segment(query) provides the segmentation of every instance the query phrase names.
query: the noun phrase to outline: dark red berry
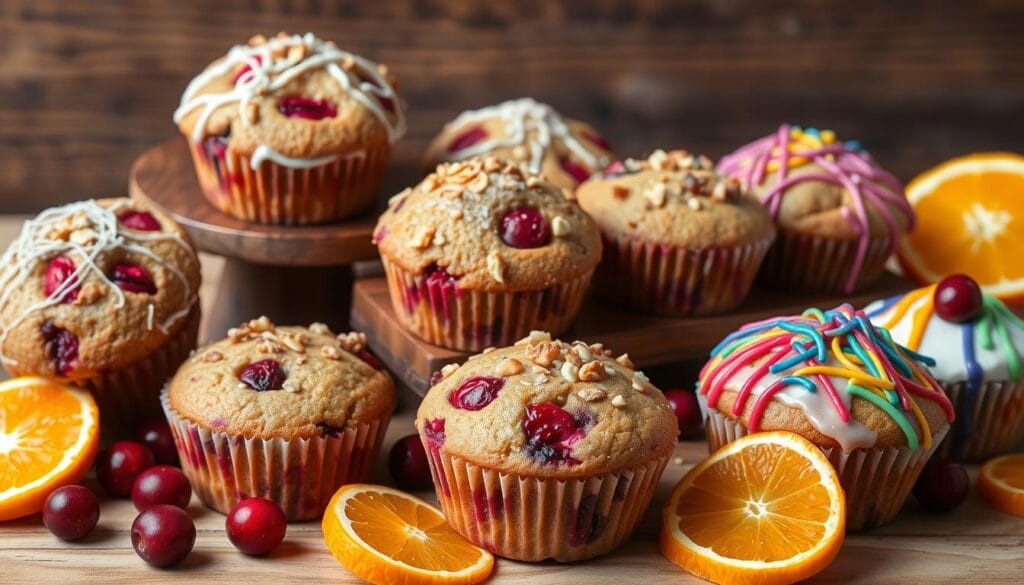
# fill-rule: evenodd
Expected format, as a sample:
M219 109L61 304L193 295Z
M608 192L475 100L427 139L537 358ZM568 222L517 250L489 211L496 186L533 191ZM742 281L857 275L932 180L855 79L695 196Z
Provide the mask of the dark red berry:
M78 485L69 485L57 489L47 497L42 512L42 516L44 524L50 532L62 540L71 541L82 538L89 534L97 525L100 514L100 507L96 495L86 487Z
M699 431L702 420L698 402L694 392L680 389L672 389L664 391L664 396L669 403L676 417L680 436L685 437L692 436Z
M573 446L585 435L577 420L569 413L556 404L548 402L527 406L522 426L527 439L526 453L541 463L565 463L571 465L580 462L571 456Z
M975 319L981 314L983 307L983 301L982 292L978 284L971 277L961 274L948 276L938 283L934 292L934 311L944 320L956 323L962 323Z
M134 482L141 473L154 465L155 459L151 451L143 445L130 441L120 441L114 443L99 455L97 459L96 474L98 480L107 492L116 497L127 497L131 495Z
M285 96L279 101L277 106L279 112L288 117L295 117L310 120L320 120L326 118L334 118L337 114L337 108L333 103L327 100L321 100L299 96Z
M284 539L287 528L287 517L279 506L270 500L262 498L248 498L235 505L226 518L226 529L229 540L240 551L249 555L265 555L275 549Z
M73 277L76 267L74 261L67 256L62 255L56 257L48 264L45 276L44 285L44 292L48 297L55 293L65 281ZM70 303L76 300L80 291L80 285L77 281L70 285L70 288L66 288L62 296L59 300L64 303Z
M56 373L63 375L69 374L77 367L79 360L78 350L79 342L77 336L73 333L55 325L52 321L47 321L42 326L40 330L44 343L44 348L49 360L54 366Z
M131 542L138 556L148 563L158 567L167 567L175 564L186 558L193 548L196 540L196 529L192 518L183 509L170 505L157 505L139 514L135 519L131 528Z
M377 370L382 370L383 366L377 357L366 350L361 350L355 355L372 367Z
M248 364L238 375L239 380L254 390L259 391L278 390L282 388L286 377L282 365L277 360L271 359L265 359Z
M433 264L424 269L427 284L433 286L442 286L455 285L458 280L444 269L446 268Z
M913 489L914 496L924 509L934 512L947 512L959 506L967 497L970 486L970 479L963 465L946 460L932 459L926 465L917 480Z
M611 147L608 141L600 134L593 130L584 128L580 130L580 135L590 142L607 151L611 151Z
M564 170L578 182L581 183L587 180L590 176L590 171L585 167L579 163L568 157L562 157L559 162Z
M474 126L462 132L450 142L447 148L447 153L454 153L465 149L487 138L488 132L484 126Z
M249 63L245 63L234 75L232 78L232 84L236 85L241 78L247 73L251 71L251 66ZM258 55L253 55L251 58L258 64L262 64L262 56Z
M151 294L155 294L157 290L156 286L151 276L145 268L136 264L119 263L112 266L110 279L122 289L127 292Z
M407 435L395 443L389 452L388 465L391 476L399 487L408 490L426 490L432 486L431 474L426 453L419 435Z
M488 376L471 376L463 381L457 388L450 392L448 398L451 405L462 410L478 411L484 408L494 400L503 387L505 382L503 378Z
M176 506L183 509L187 508L192 496L192 488L189 481L180 469L166 465L156 465L145 470L136 477L131 492L131 498L137 510L144 511L154 506L164 504Z
M157 231L161 230L161 226L159 222L151 213L144 211L128 211L118 217L120 224L123 226L136 231Z
M227 150L229 139L229 135L208 135L203 141L203 149L208 159L215 160L223 159Z
M155 457L156 463L166 465L178 465L179 459L169 424L164 420L153 420L140 427L136 434L136 441L148 447Z
M551 237L551 230L548 222L537 209L525 207L510 210L505 213L500 222L501 236L503 241L510 246L517 248L535 248L547 245Z
M445 418L424 420L423 433L429 444L433 447L439 448L445 443Z
M439 383L444 378L444 374L439 370L435 370L432 374L429 381L429 385L432 387Z

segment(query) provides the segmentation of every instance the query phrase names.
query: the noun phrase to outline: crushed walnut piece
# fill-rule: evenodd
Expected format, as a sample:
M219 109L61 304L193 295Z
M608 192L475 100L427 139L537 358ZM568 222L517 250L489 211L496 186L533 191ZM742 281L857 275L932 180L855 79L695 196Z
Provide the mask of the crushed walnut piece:
M571 230L571 225L568 220L561 216L556 216L552 219L551 226L552 234L556 237L563 237L569 234Z
M604 365L599 361L591 361L584 364L579 370L579 380L586 382L596 382L605 379L606 375L606 371Z
M199 362L204 363L213 363L218 362L224 359L224 355L220 351L214 350L210 350L201 354L196 358Z
M310 324L308 328L311 333L318 335L329 335L333 336L334 334L326 324L319 322L315 322Z
M332 360L337 360L341 359L342 354L342 350L337 347L330 345L325 345L320 348L321 355L326 358Z
M622 408L627 404L624 398L621 394L614 396L611 400L611 404L617 408Z
M366 348L367 338L365 333L353 331L348 333L338 335L337 340L341 347L354 354L364 350Z
M501 377L509 377L523 372L524 368L521 361L513 357L509 357L500 361L495 368L495 373Z
M418 227L409 242L412 248L419 250L425 249L430 246L434 238L435 230L434 226L425 226L427 225Z
M228 334L228 338L233 344L261 337L261 333L270 332L274 329L274 325L265 315L242 324L238 327L229 329Z
M579 368L571 362L567 361L561 365L560 372L561 376L569 383L573 383L579 380Z
M552 340L550 333L545 331L532 330L528 336L517 341L514 345L518 346L543 342L550 341Z
M297 393L301 392L302 388L301 383L293 379L289 378L282 385L282 389L288 392L293 393Z
M540 341L542 342L531 343L527 346L526 353L529 360L542 367L547 368L551 366L555 360L561 359L562 355L561 349L557 343L550 341Z
M615 362L624 367L630 369L636 369L633 362L627 353L624 353L619 356L615 358Z
M85 306L90 305L104 296L105 292L105 288L96 283L88 282L81 287L77 298L71 303L76 306Z
M283 332L280 337L280 341L286 348L299 353L303 353L305 350L305 345L307 338L305 334L301 332Z
M632 381L632 388L644 394L650 386L649 378L641 371L635 371Z
M504 273L505 267L504 262L499 254L496 250L492 250L486 257L486 264L488 272L497 282L501 283L505 282Z
M577 392L577 395L586 402L596 402L604 399L608 394L602 389L595 387L588 387Z

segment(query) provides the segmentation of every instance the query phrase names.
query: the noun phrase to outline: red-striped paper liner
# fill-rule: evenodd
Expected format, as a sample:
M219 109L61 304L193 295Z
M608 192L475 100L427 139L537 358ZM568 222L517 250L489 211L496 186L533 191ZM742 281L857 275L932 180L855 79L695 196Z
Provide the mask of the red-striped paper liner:
M202 144L192 143L191 152L201 189L211 204L224 213L245 220L264 224L299 225L322 223L346 219L372 206L384 174L391 150L390 145L341 153L333 161L310 168L295 168L282 165L270 160L263 160L256 170L252 169L249 156L240 154L228 148L223 156L207 156Z
M891 252L890 245L891 239L887 236L870 239L865 257L852 290L846 286L856 263L858 240L819 237L779 229L777 239L765 257L758 279L774 287L786 290L805 292L851 293L865 288L876 282L881 276Z
M839 447L821 447L838 474L840 483L846 495L847 513L846 528L851 532L866 530L883 525L893 519L901 509L921 471L947 432L948 426L932 435L933 445L931 449L903 447L856 449L848 453ZM710 452L714 452L723 446L750 433L741 423L714 409L707 409L702 396L700 404L705 416L705 424Z
M605 237L603 258L595 274L595 294L604 300L637 311L672 316L705 315L725 312L739 305L746 297L765 255L772 244L773 238L745 245L694 249L677 246L670 246L624 237L613 240Z
M188 420L172 408L166 389L161 396L164 411L167 416L184 471L196 493L206 505L226 515L235 504L249 497L267 498L279 505L290 521L310 520L320 517L336 490L344 484L367 481L385 434L390 416L342 429L331 435L286 440L281 438L268 439L252 438L214 430Z
M944 388L954 406L957 418L939 449L941 456L971 461L979 461L1009 452L1024 443L1024 382L1000 381L991 381L981 384L971 409L967 405L966 382L943 383ZM970 419L966 438L959 426L961 417Z
M572 280L542 290L509 292L485 292L459 288L454 281L439 279L435 280L423 275L408 272L382 256L393 308L405 328L431 344L462 351L480 351L488 347L510 346L534 330L545 330L556 336L568 329L582 304L591 279L592 271Z
M634 531L651 501L670 454L626 470L575 479L549 479L504 472L480 466L443 452L421 436L427 453L439 501L448 523L471 542L500 556L523 561L539 561L550 559L565 562L584 560L604 554L623 544Z

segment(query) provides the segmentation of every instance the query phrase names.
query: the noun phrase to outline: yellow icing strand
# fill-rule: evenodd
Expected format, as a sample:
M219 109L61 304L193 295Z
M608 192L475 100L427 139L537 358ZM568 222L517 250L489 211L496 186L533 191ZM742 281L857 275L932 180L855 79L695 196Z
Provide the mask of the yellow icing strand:
M933 313L934 295L929 295L925 297L924 302L915 312L912 319L911 330L906 347L914 351L918 351L920 346L923 335Z
M849 369L855 371L859 369L854 363L858 364L862 363L859 357L854 354L845 354L842 350L839 337L833 337L830 345L837 360L843 365ZM855 362L850 362L851 359L856 360Z
M896 325L905 315L911 306L925 294L932 295L935 285L932 285L907 293L903 298L893 305L891 315L883 325L886 329L890 329Z
M910 402L913 412L921 428L922 434L922 441L924 449L930 449L932 442L930 426L927 421L922 412L917 404L916 400L911 399Z
M793 374L799 376L811 374L822 374L840 377L851 378L859 383L883 389L893 389L894 385L892 381L879 378L865 374L861 371L853 370L830 366L808 366L795 371Z

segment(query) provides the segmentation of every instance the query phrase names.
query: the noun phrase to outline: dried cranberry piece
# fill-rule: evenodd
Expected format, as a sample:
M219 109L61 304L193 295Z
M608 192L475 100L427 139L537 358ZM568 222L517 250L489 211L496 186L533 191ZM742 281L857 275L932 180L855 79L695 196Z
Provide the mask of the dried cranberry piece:
M551 231L548 221L537 209L529 207L510 209L503 216L500 223L501 235L503 241L510 246L517 248L535 248L547 245L551 238Z
M470 127L461 133L447 146L447 153L454 153L465 149L487 138L489 134L486 128L481 125Z
M451 405L462 410L478 411L489 405L497 396L503 387L505 382L503 378L487 376L471 376L463 381L458 387L449 394L448 398Z
M279 112L288 117L296 117L311 120L320 120L326 118L334 118L337 114L337 108L333 103L327 100L321 100L300 96L287 96L280 99L277 106Z
M611 147L609 143L602 135L591 129L580 129L580 135L590 142L607 151L612 151Z
M372 354L366 350L361 350L355 354L356 356L376 370L382 370L383 366L377 357Z
M118 217L119 223L123 226L136 231L157 231L161 230L161 225L157 219L150 213L145 211L128 211Z
M554 403L547 402L528 406L522 425L527 438L526 453L541 463L567 464L572 465L580 463L571 454L572 448L585 434L578 422L571 414Z
M238 70L232 78L232 84L236 86L239 81L244 75L252 70L251 65L247 62ZM253 55L252 58L257 64L262 64L262 56L258 55Z
M44 285L44 292L48 297L58 290L63 283L73 276L76 269L76 266L73 260L67 256L62 255L56 257L48 264L45 276ZM66 289L63 295L59 300L64 303L70 303L76 300L80 291L80 284L76 281L70 288Z
M157 293L157 288L150 274L141 266L134 264L116 264L112 267L110 279L126 292L153 294Z
M44 347L49 360L54 364L56 372L62 375L67 375L77 367L79 360L78 350L79 346L79 340L75 334L67 330L57 326L51 321L47 321L42 326L40 331L44 341Z
M286 376L281 363L273 359L266 359L248 364L238 375L239 380L254 390L259 391L277 390L282 389Z
M579 163L568 157L562 157L559 162L564 170L578 182L582 183L590 177L590 171Z

